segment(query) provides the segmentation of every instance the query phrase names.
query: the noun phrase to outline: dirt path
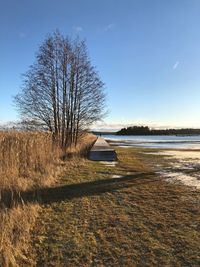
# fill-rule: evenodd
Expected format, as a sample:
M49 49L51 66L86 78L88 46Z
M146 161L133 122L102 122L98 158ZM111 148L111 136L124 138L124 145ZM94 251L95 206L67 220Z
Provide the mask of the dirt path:
M115 166L108 166L95 162L81 161L66 169L66 173L55 187L47 190L42 196L43 207L33 234L33 244L36 258L37 266L146 266L200 266L200 260L200 203L199 192L190 188L180 185L175 185L166 182L154 172L155 157L151 156L143 158L139 150L135 149L118 149L119 163Z

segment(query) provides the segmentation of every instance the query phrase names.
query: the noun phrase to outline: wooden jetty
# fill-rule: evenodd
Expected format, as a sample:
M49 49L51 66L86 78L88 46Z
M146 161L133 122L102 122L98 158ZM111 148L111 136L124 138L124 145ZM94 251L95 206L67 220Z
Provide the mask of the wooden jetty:
M110 146L103 138L99 137L98 137L92 148L89 153L89 158L90 160L99 161L114 161L118 158L117 157L115 150L110 147Z

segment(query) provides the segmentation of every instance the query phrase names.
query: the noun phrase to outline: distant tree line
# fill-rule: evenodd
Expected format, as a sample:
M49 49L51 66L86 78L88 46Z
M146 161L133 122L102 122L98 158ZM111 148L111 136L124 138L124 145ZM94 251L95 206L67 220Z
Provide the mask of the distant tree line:
M104 109L105 97L103 89L104 85L99 76L96 70L92 65L89 58L85 42L78 39L73 41L63 36L58 31L48 36L40 47L36 56L36 60L24 76L24 81L21 92L14 98L25 125L30 128L48 129L53 134L54 140L58 141L60 145L64 148L72 144L76 144L79 135L93 123L101 119L104 113Z
M129 127L121 129L121 130L116 133L118 135L199 135L200 133L200 129L194 129L188 128L184 129L161 129L151 129L147 126L132 126L134 127Z

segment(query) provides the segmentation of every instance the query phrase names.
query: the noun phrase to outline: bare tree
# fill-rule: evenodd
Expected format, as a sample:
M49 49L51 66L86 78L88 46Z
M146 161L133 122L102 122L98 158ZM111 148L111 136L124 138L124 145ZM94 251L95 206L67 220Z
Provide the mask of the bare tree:
M77 143L78 138L81 133L93 123L101 119L104 114L105 95L103 89L104 85L101 80L96 70L92 65L88 56L87 49L85 42L77 40L72 41L64 37L58 31L49 35L40 47L36 57L36 62L32 65L24 76L24 80L21 92L15 98L15 102L24 121L29 121L34 122L38 125L46 127L51 131L55 140L64 148L73 143Z

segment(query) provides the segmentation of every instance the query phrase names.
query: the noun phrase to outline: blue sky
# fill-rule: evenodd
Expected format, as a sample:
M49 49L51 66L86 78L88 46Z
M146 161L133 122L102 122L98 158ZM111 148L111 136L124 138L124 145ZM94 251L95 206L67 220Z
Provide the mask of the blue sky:
M96 65L102 79L106 83L107 101L109 114L103 123L98 126L104 128L117 128L130 124L146 124L153 126L200 127L200 0L194 0L71 0L36 0L32 1L22 0L0 0L0 34L1 38L0 49L0 122L16 120L18 116L11 98L19 91L22 83L22 75L33 62L38 47L46 35L58 28L63 34L74 37L78 34L86 40L92 62Z

